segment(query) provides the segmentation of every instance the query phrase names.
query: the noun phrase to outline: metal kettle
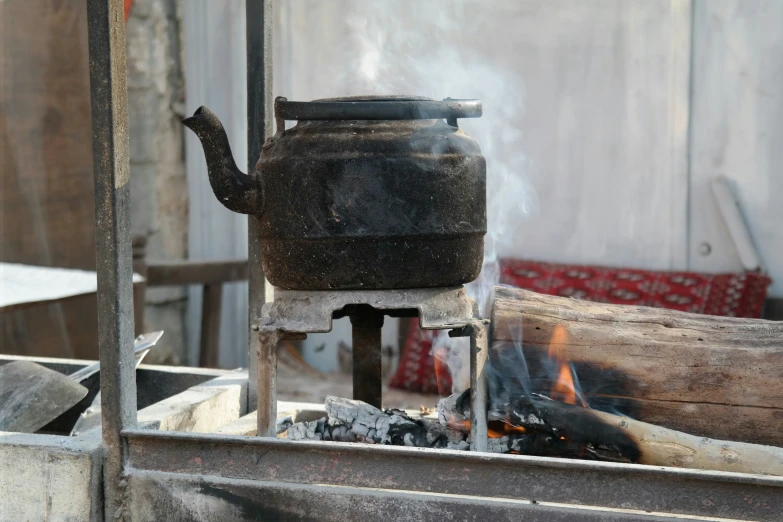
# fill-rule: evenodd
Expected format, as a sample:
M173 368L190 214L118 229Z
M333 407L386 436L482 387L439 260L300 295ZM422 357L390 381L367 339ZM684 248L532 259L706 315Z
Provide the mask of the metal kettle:
M211 186L218 200L231 211L258 216L265 274L274 286L291 290L388 289L455 286L477 278L483 257L483 237L486 232L486 165L477 143L458 128L457 118L481 116L481 102L474 100L436 100L407 96L328 98L311 102L294 102L279 97L275 102L276 134L265 142L254 172L247 176L236 167L222 123L204 106L182 122L198 136L204 149ZM293 120L298 123L286 131L284 122Z

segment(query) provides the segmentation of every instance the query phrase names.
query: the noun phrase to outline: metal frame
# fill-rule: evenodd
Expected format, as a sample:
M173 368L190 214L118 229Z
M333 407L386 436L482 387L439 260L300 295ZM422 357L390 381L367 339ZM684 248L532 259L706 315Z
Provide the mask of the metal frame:
M451 330L450 336L470 336L471 412L471 450L476 451L487 451L487 385L484 371L488 350L485 322L479 319L475 302L468 297L464 287L397 290L309 291L278 290L274 301L263 306L259 325L253 325L253 329L259 332L260 348L257 364L257 418L259 435L275 438L277 415L276 373L278 340L300 338L309 333L331 332L333 317L337 314L350 316L353 324L354 346L354 397L381 408L380 330L383 315L394 315L415 310L418 315L420 327L429 330Z
M246 48L247 64L248 172L252 172L260 155L261 148L266 139L274 134L274 121L272 107L273 78L272 73L272 37L273 9L272 0L245 0L246 10ZM248 253L249 325L254 325L261 313L261 309L266 297L266 284L261 257L261 247L258 240L259 234L259 219L254 216L248 216ZM261 349L259 336L251 330L248 334L248 375L256 375L257 355ZM257 403L257 383L252 379L248 381L248 411Z
M157 433L137 429L126 433L129 447L129 466L134 474L163 473L184 476L249 480L261 485L267 481L301 484L341 486L346 494L353 488L372 488L397 491L414 491L494 499L525 499L529 501L633 510L754 520L778 520L783 510L783 478L638 465L513 455L491 455L468 452L329 442L295 442L259 437L227 437L178 433Z
M125 484L122 479L126 457L126 447L121 431L135 427L137 416L136 399L132 270L132 254L130 232L130 180L124 6L122 0L87 0L92 125L93 129L94 192L96 224L97 272L98 337L101 370L102 437L106 450L104 474L105 513L122 517Z
M296 442L260 437L223 437L215 435L158 432L136 429L136 388L134 379L132 261L129 227L129 172L123 0L87 0L92 108L103 439L106 448L104 474L106 519L130 519L148 505L174 518L200 499L208 500L207 507L223 506L252 519L268 511L301 520L305 509L341 508L340 499L347 494L355 509L364 509L362 520L376 508L378 517L393 512L409 518L439 516L440 510L409 512L411 503L435 492L426 502L436 502L457 514L475 513L477 519L503 508L534 520L581 520L588 505L593 519L658 520L644 511L775 521L783 510L783 478L779 477L531 457L318 442ZM245 0L247 15L249 162L253 165L265 137L271 133L271 0ZM249 224L250 325L260 316L265 292L254 219ZM487 355L485 324L472 320L457 333L473 336L472 364L478 369ZM256 375L256 353L272 359L275 352L261 349L264 335L279 335L280 329L259 328L249 336L251 375ZM249 379L249 402L263 401L269 408L275 391L267 389L256 398L255 379ZM483 399L475 393L473 407L478 412ZM291 505L279 502L286 494L296 499ZM259 411L259 417L271 418L270 411ZM470 381L475 387L481 376L475 374ZM267 359L265 372L276 367Z

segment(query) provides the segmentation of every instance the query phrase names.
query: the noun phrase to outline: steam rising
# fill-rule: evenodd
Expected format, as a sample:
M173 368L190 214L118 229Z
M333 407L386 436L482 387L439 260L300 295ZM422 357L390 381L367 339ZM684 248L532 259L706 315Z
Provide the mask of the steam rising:
M354 3L346 21L350 29L351 49L358 50L357 61L346 60L345 65L350 70L352 64L356 64L355 78L357 93L422 95L437 99L448 98L476 98L483 101L483 118L459 120L460 127L478 142L487 162L487 193L488 231L485 241L483 269L478 279L466 287L478 304L482 316L488 316L492 287L499 282L498 256L513 251L513 230L524 224L527 216L537 210L537 198L526 178L527 160L523 152L523 137L518 124L524 114L522 80L513 70L493 67L484 52L476 50L471 36L483 21L476 18L476 2L368 1ZM468 339L450 339L442 332L434 341L433 349L449 345L447 362L452 375L455 392L469 387ZM417 20L411 26L394 21Z
M483 101L483 118L459 120L459 126L479 144L487 162L487 187L488 233L485 239L484 264L480 278L466 287L479 306L481 314L485 316L490 312L487 306L492 288L499 280L498 257L519 250L520 245L513 245L513 231L525 223L527 216L538 211L537 197L527 180L528 162L523 152L524 142L519 123L524 115L524 88L522 80L514 69L493 66L491 56L506 49L495 48L485 39L486 25L491 22L481 1L365 0L341 0L333 2L327 12L318 1L310 5L312 16L321 16L321 23L329 24L334 12L339 11L339 23L347 28L336 45L329 43L324 56L336 53L340 59L335 77L325 78L321 84L313 87L319 97L354 95L417 95L437 99L450 98L475 98ZM469 385L467 339L450 339L445 334L435 340L435 347L449 345L447 361L452 374L455 392ZM309 56L308 63L318 69L318 57Z
M483 310L490 289L498 280L497 257L512 250L513 230L524 223L526 217L538 209L537 198L525 175L528 167L527 160L523 152L523 137L518 124L524 115L522 79L512 70L493 67L485 53L475 49L473 42L482 21L475 18L479 2L429 2L404 0L391 2L379 1L350 2L346 19L349 31L346 57L356 54L356 60L346 59L344 65L357 94L403 94L422 95L437 99L448 98L476 98L483 101L483 118L459 120L459 125L468 135L477 140L487 161L487 189L488 233L485 239L485 267L479 280L468 288Z

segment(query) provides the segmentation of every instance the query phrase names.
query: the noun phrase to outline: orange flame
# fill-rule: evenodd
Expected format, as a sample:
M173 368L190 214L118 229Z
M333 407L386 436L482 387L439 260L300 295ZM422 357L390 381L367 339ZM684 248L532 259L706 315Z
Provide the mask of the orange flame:
M526 429L521 426L516 426L500 421L489 421L487 430L489 438L500 438L507 435L514 434L521 434L526 433ZM450 428L466 432L470 432L471 424L469 420L458 420L452 415L447 424Z
M563 355L564 349L568 342L568 334L566 329L561 325L557 325L554 329L549 345L548 354L550 358L557 361L558 365L558 377L552 388L551 393L554 398L559 399L566 403L575 405L578 403L587 408L587 405L583 398L577 392L571 367Z

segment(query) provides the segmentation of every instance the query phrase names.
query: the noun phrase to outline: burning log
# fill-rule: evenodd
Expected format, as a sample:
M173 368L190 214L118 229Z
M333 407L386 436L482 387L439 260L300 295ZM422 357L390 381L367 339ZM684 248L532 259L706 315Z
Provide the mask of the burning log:
M490 404L488 411L490 441L497 447L497 439L505 442L504 452L541 456L575 458L624 462L637 462L641 456L638 443L621 429L598 417L593 410L551 400L542 396L527 397L522 395L504 404ZM437 409L439 421L455 429L469 430L469 389L462 393L442 400L438 403Z
M617 415L534 396L530 397L519 397L504 405L490 405L488 412L491 438L490 445L495 451L543 456L551 456L626 462L697 469L773 475L783 475L783 448L738 442L724 441L695 436ZM441 422L467 431L466 419L469 415L469 391L439 401L437 412Z
M489 437L488 452L635 463L686 468L775 475L783 475L783 449L747 443L722 441L694 436L616 415L556 401L543 396L520 396L505 404L493 403L488 409ZM381 410L360 401L333 397L326 398L327 417L288 426L284 436L291 440L318 440L465 450L469 450L470 414L470 390L440 400L436 409L437 421L430 417L415 418L400 410Z
M653 308L604 304L538 294L523 290L497 287L493 312L493 337L491 354L503 363L495 366L518 372L520 365L527 371L525 391L553 396L568 390L558 390L551 373L543 368L550 356L568 362L578 380L576 404L583 400L595 409L622 413L645 422L702 436L783 446L780 420L783 416L783 372L783 322L710 316ZM513 361L501 361L505 357L517 358Z

